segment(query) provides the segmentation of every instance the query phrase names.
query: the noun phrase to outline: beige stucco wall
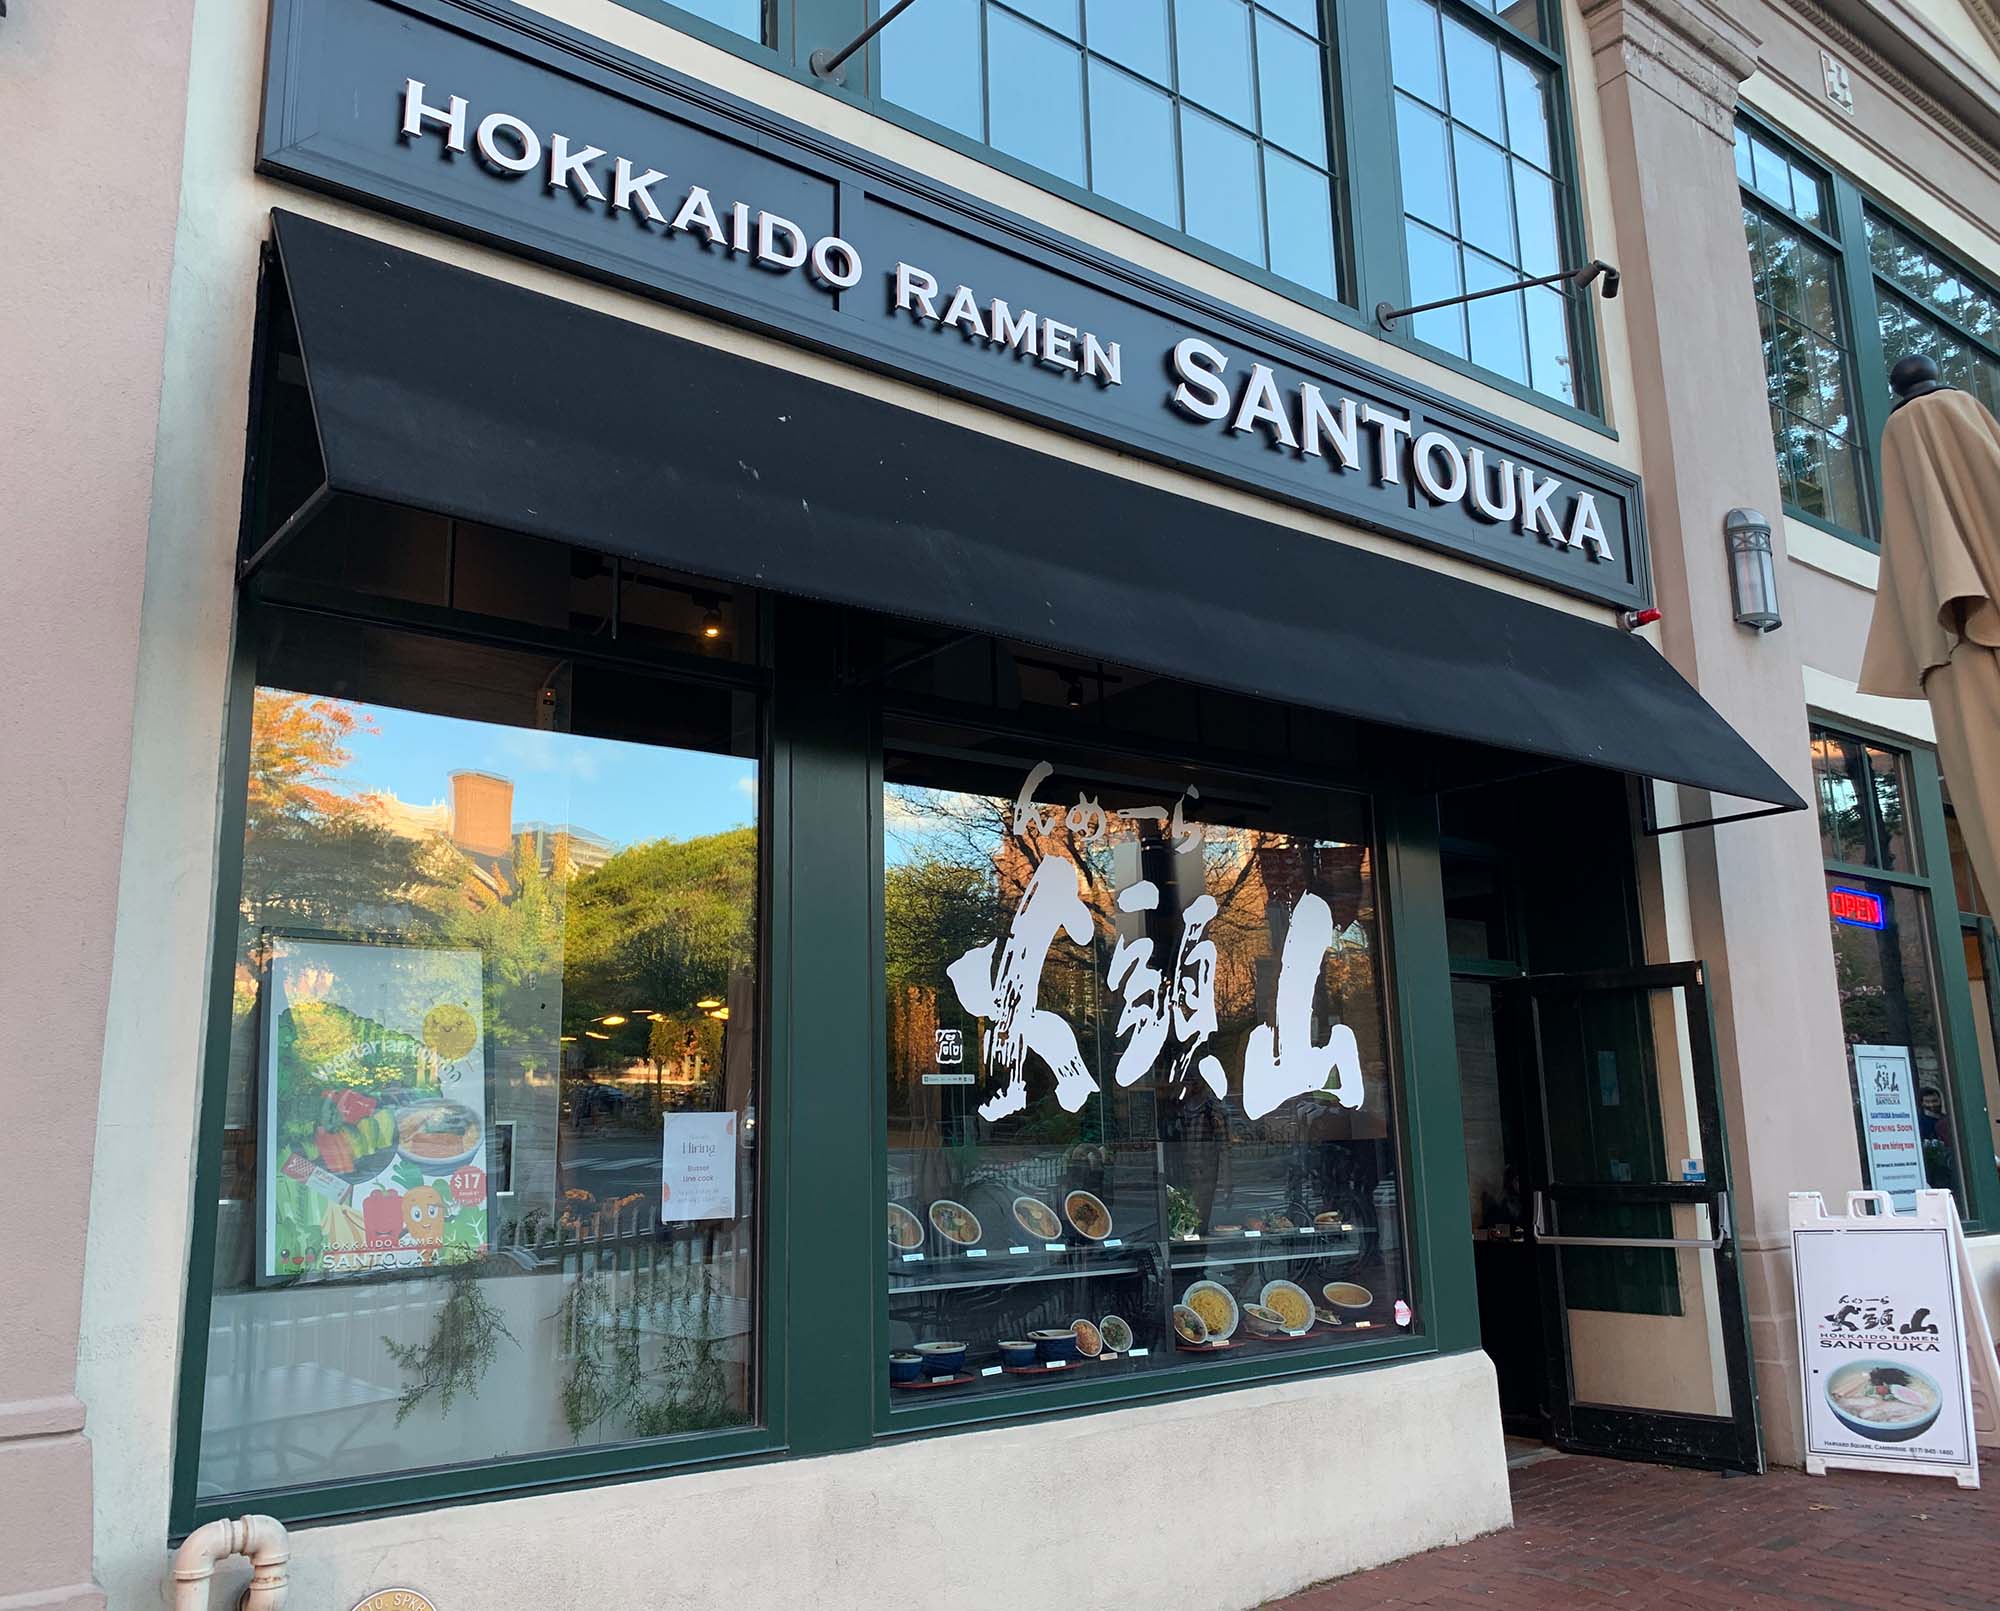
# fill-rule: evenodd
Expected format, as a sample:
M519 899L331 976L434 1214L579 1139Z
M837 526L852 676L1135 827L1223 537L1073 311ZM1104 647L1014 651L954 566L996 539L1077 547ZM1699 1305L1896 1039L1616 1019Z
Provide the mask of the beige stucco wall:
M87 1225L105 1182L92 1174L100 1044L111 966L169 266L180 163L190 0L162 0L139 23L114 6L16 5L0 27L0 107L5 107L7 158L0 166L0 208L8 268L0 306L0 568L7 613L0 640L0 813L12 838L0 946L0 1220L9 1231L0 1303L0 1606L76 1610L102 1603L89 1583L92 1454L76 1389L76 1338ZM145 1258L146 1214L113 1211L131 1263Z

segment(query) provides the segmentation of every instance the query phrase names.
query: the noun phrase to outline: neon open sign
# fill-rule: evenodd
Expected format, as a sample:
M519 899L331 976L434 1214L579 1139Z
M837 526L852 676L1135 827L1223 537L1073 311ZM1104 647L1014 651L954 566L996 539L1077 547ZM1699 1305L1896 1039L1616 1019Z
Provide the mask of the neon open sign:
M1836 923L1879 930L1886 926L1885 902L1882 897L1865 891L1840 887L1829 888L1828 899L1830 915Z

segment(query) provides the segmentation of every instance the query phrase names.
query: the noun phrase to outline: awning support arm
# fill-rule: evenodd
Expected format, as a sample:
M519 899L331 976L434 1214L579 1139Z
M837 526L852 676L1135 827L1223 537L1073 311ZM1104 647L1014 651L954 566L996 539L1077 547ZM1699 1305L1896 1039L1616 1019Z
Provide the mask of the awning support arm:
M1655 837L1789 813L1803 807L1781 805L1767 806L1754 810L1705 818L1663 826L1659 823L1653 788L1641 788L1642 831L1648 837Z
M275 552L289 541L319 510L331 496L329 484L323 483L246 558L239 561L237 580L241 583L248 580Z

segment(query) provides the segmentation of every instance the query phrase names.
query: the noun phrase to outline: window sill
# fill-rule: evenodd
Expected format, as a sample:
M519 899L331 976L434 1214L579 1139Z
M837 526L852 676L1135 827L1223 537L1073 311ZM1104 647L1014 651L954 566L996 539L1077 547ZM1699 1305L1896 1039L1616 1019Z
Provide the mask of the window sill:
M1880 561L1878 548L1858 535L1822 523L1788 509L1784 511L1786 554L1791 560L1873 593L1878 584Z

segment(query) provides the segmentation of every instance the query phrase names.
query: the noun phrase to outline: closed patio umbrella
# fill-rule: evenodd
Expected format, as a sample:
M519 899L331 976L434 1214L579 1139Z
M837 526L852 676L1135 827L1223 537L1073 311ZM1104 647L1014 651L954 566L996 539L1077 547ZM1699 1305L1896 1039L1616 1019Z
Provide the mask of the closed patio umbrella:
M1989 901L2000 901L2000 422L1969 393L1941 386L1931 360L1918 357L1900 361L1890 378L1899 398L1882 438L1882 556L1877 597L1859 680L1861 692L1928 700L1934 717L1939 758L1974 871Z

